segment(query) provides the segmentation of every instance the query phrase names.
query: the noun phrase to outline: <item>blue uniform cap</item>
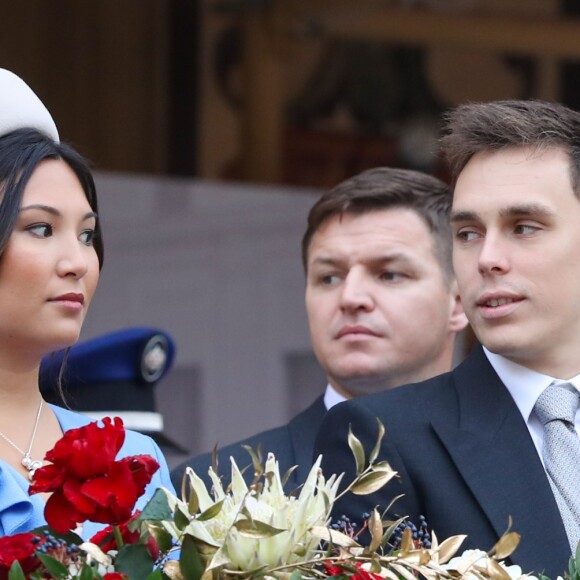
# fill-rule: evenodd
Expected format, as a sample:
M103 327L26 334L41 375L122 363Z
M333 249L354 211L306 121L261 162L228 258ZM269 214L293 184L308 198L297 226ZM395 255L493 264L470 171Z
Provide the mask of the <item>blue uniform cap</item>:
M118 331L79 343L67 350L59 351L43 358L40 371L40 389L47 402L68 406L73 410L84 413L96 419L106 416L119 416L124 418L125 427L151 434L162 443L163 418L156 410L154 386L171 370L175 355L175 343L167 333L156 328L136 327ZM64 369L61 382L65 397L63 402L58 387L58 377L64 362Z

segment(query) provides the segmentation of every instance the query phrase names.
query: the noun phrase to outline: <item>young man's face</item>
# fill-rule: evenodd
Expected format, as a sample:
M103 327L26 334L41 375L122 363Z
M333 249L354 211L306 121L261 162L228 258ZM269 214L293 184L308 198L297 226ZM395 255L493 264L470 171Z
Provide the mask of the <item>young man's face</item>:
M530 368L561 378L568 378L580 373L580 203L573 193L570 177L570 160L563 150L554 148L538 153L526 148L514 148L495 152L477 154L468 163L457 180L452 211L454 266L463 306L479 340L492 351Z
M457 302L453 284L446 280L434 250L434 241L424 221L412 209L392 208L356 215L333 216L322 224L313 237L309 248L306 293L306 304L313 348L331 383L346 396L383 389L426 378L449 370L454 334L465 325L465 317Z

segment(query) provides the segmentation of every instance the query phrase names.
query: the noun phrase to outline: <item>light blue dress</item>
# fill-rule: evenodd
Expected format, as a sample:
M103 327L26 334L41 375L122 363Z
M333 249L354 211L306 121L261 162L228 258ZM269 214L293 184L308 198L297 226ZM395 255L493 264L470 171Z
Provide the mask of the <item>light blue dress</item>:
M28 496L29 480L0 459L0 536L9 535L25 532L45 524L44 514L45 500L39 495ZM137 502L136 509L142 509L158 487L163 486L174 492L166 462L159 447L150 437L131 431L127 430L123 446L118 454L118 458L134 455L150 455L159 463L160 467L153 477L144 494ZM52 405L51 406L64 432L90 423L91 419L83 415ZM106 525L87 521L83 524L82 533L83 539L89 539Z

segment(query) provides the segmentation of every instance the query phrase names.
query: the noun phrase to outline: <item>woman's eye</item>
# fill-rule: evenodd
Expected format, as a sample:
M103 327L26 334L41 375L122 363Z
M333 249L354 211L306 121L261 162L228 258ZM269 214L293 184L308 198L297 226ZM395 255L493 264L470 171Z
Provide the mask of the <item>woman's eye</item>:
M94 238L95 234L95 230L89 229L91 230L86 230L82 232L79 238L81 242L85 244L86 245L92 245Z
M46 238L51 236L53 232L53 227L49 224L41 223L43 224L33 224L25 228L34 235L41 238Z

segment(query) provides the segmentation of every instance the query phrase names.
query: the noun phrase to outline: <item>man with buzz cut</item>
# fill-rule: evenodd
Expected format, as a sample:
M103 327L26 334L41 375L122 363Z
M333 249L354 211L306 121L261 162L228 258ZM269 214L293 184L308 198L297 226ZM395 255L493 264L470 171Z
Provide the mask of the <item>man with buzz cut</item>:
M353 518L377 505L386 507L395 495L404 494L393 506L391 515L407 516L415 522L423 515L439 539L458 534L468 534L463 548L490 549L513 520L513 529L521 534L521 542L510 559L527 573L563 575L569 557L580 541L580 270L580 114L559 104L536 101L504 101L461 106L449 115L442 144L455 181L451 217L453 236L453 264L463 306L480 344L454 371L413 385L339 405L328 413L320 430L314 452L324 454L324 473L347 472L346 481L355 471L346 437L349 425L369 450L376 440L376 417L387 430L378 459L388 461L400 477L372 496L346 498L337 508Z
M250 457L241 445L262 446L264 453L273 452L280 464L281 473L297 465L288 482L290 490L304 482L312 464L312 454L316 433L327 411L337 403L357 396L391 389L412 381L422 380L451 369L456 334L468 324L460 304L451 264L451 236L449 224L450 198L448 186L433 177L412 170L376 168L364 172L345 181L323 195L311 209L302 243L303 263L306 275L305 300L313 349L328 378L327 391L308 408L285 425L258 434L219 450L220 475L228 478L231 455L240 467L250 464ZM184 470L189 464L200 477L206 477L213 455L207 453L184 462L172 472L173 481L179 490ZM253 470L248 469L246 478L252 480Z

